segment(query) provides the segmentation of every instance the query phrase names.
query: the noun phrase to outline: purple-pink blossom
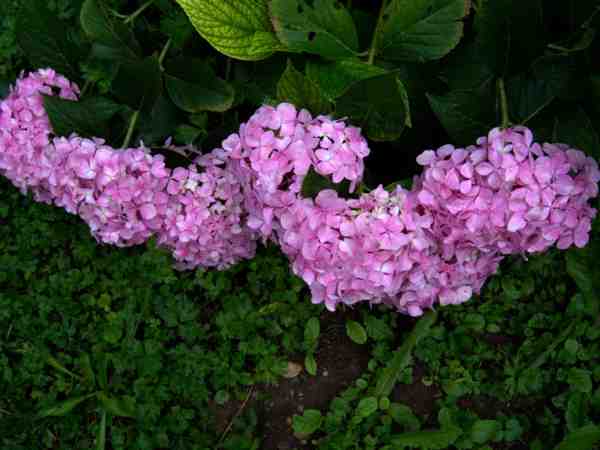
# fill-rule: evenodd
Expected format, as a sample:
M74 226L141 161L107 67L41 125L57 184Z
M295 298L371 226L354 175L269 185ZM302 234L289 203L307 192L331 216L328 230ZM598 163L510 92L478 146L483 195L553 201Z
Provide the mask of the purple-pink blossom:
M564 144L538 144L527 127L495 128L466 149L447 145L421 153L416 161L425 168L408 191L398 186L390 192L381 187L346 200L333 190L323 190L313 199L301 196L303 181L311 170L335 183L349 182L352 193L361 181L369 148L359 129L326 116L315 116L288 103L262 107L218 148L195 159L189 167L166 168L163 156L151 154L146 147L114 149L98 138L54 135L43 105L43 93L77 101L78 87L48 68L20 78L6 99L0 103L0 172L24 193L31 192L36 200L54 204L81 217L99 242L121 246L139 245L153 236L159 245L172 252L179 268L212 267L222 269L254 255L257 239L274 241L289 259L293 272L307 283L314 303L322 303L330 310L360 302L384 303L414 317L433 307L463 303L478 293L506 255L542 252L554 246L560 249L586 246L595 212L589 201L598 195L599 169L595 160Z

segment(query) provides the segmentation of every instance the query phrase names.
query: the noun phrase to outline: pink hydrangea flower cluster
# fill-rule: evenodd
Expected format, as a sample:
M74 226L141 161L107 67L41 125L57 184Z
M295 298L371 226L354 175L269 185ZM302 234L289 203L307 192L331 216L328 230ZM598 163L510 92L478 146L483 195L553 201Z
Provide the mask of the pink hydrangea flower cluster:
M78 87L48 68L20 79L6 100L0 103L0 172L24 192L31 191L37 200L54 204L82 217L98 241L119 246L138 245L154 235L159 245L171 250L180 268L215 267L221 269L254 255L257 238L277 243L290 260L293 271L309 285L314 303L323 303L332 312L339 303L351 305L361 301L386 304L415 317L436 305L460 304L478 292L506 255L540 252L552 247L586 246L595 212L588 201L597 196L600 173L597 163L582 152L561 144L537 144L528 128L493 129L474 145L463 149L447 145L424 152L416 159L425 169L414 181L411 191L397 186L391 193L379 187L354 199L343 199L333 190L322 190L314 200L301 196L302 184L311 169L337 183L349 181L351 193L361 181L369 148L359 129L325 116L314 117L286 102L275 107L263 106L216 150L198 157L188 168L167 169L162 156L152 156L145 147L115 150L99 138L54 137L43 106L42 93L77 100Z
M49 121L44 109L42 94L54 95L53 87L61 97L76 101L78 88L50 69L36 72L18 80L8 97L0 105L0 172L24 192L31 191L37 200L52 203L80 216L89 225L92 235L100 242L122 247L140 244L155 235L159 244L173 251L176 260L184 267L226 267L254 255L256 238L245 225L240 185L231 172L224 170L222 152L217 151L199 158L189 169L179 168L173 171L167 168L162 155L151 155L145 147L115 150L100 139L87 139L74 135L67 137L53 137ZM205 170L199 173L198 166Z
M312 117L307 110L298 111L292 104L282 103L276 107L262 106L246 123L241 125L239 134L233 134L223 142L223 148L231 159L231 169L241 181L246 199L245 207L250 215L248 225L258 231L265 240L271 238L273 232L278 233L282 230L275 216L301 198L302 183L311 168L318 174L331 177L334 182L350 181L352 192L361 179L364 169L363 159L369 154L368 144L357 128L348 126L342 121L337 121L325 116Z

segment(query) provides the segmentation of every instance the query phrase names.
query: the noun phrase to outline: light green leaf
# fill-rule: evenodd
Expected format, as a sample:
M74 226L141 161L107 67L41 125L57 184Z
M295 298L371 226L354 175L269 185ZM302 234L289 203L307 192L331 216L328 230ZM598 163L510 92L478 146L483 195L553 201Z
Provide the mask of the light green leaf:
M313 376L316 376L317 372L317 364L314 356L313 353L308 353L305 357L305 363L304 361L305 368L308 373Z
M109 132L108 120L120 110L121 106L107 98L101 97L86 97L79 101L73 101L54 96L44 96L44 107L52 126L53 131L56 135L63 136L68 136L73 132L84 137L93 137L95 136L106 137Z
M592 450L596 443L600 442L600 427L595 425L587 425L589 426L582 427L566 435L562 442L553 449L555 450Z
M182 110L192 113L198 113L204 111L224 112L230 108L233 104L235 93L231 85L225 81L217 77L212 68L205 62L196 58L181 58L169 61L165 65L166 73L164 78L167 91L172 101Z
M389 413L392 418L395 422L399 424L409 431L415 431L419 430L420 426L420 421L414 414L410 407L405 405L396 403L392 403L389 409Z
M270 9L273 24L278 37L288 50L294 52L306 52L320 55L327 58L343 58L355 55L358 50L358 39L355 26L351 16L341 3L336 0L316 0L309 2L305 0L271 0Z
M91 40L97 45L109 48L96 54L108 56L112 58L125 58L135 59L142 55L142 51L140 45L136 40L131 29L120 20L113 15L104 0L85 0L81 8L80 17L81 27Z
M423 450L439 450L449 448L458 438L462 433L461 428L453 427L447 429L427 431L421 431L409 432L398 435L392 437L391 441L394 448L402 448L406 446L414 447Z
M338 99L336 111L338 116L349 117L355 124L363 129L368 138L378 141L394 140L400 137L405 126L411 126L410 110L407 91L399 77L394 72L389 74L373 77L354 83L344 95Z
M263 0L175 0L183 9L198 32L203 37L218 51L233 58L243 60L258 60L266 58L282 47L273 30L269 15L267 2Z
M94 387L96 383L95 378L95 374L92 367L90 357L88 353L83 353L80 359L80 365L83 376L84 381L88 383L90 386Z
M375 397L389 396L391 393L401 373L409 363L411 358L411 352L418 342L427 335L437 318L437 313L430 311L421 317L417 322L413 330L398 349L394 352L392 357L388 364L381 372L378 377L374 393Z
M378 407L378 402L376 397L368 397L360 400L355 412L355 417L362 419L366 418L377 411Z
M318 85L323 95L330 100L334 100L342 95L356 82L381 75L387 74L387 70L377 66L368 64L355 59L344 59L335 61L313 60L308 61L306 68L307 76Z
M309 436L320 428L323 419L320 411L313 409L305 409L302 416L296 415L293 416L293 422L292 424L294 432L302 436L307 437Z
M277 85L277 93L278 101L283 102L289 102L293 104L298 108L305 108L316 115L328 112L328 102L323 98L317 85L297 70L296 70L291 61L288 60L287 67Z
M357 322L349 319L346 323L346 332L349 338L354 342L358 344L362 344L366 343L367 339L367 334L364 328L361 324Z
M494 439L496 435L502 428L501 423L495 420L477 420L473 425L471 429L471 438L475 443L482 444L489 441Z
M114 397L110 397L102 392L98 393L98 398L103 408L108 412L115 416L134 418L135 416L135 402L134 398L130 396Z
M456 46L462 37L463 29L462 19L468 12L470 2L465 0L392 0L386 10L387 19L382 29L382 35L378 39L378 50L384 58L397 60L421 62L441 58Z
M39 413L39 417L59 416L63 416L67 414L71 411L78 405L96 394L89 394L87 395L81 396L69 399L47 408L42 409Z
M368 335L372 338L376 340L384 340L392 337L393 335L392 329L390 327L385 321L384 319L379 319L370 315L365 318L365 325Z
M304 338L307 343L311 343L315 342L318 338L320 334L320 323L318 317L311 317L307 322L304 331Z
M80 376L76 374L69 370L63 365L55 358L51 355L47 355L49 356L46 356L46 363L51 366L63 373L73 377L76 378L81 378Z

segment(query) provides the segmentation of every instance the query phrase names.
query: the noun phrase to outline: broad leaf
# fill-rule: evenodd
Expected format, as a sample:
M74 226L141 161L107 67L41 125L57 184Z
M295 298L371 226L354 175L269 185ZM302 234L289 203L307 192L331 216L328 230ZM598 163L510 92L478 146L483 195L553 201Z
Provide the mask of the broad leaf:
M484 133L496 123L495 100L495 90L493 84L489 81L478 89L468 90L455 90L443 95L427 94L430 106L456 145L468 145Z
M93 44L99 46L102 50L95 52L96 55L112 58L129 58L134 59L140 56L142 52L140 45L136 40L130 28L112 14L104 0L86 0L81 8L80 17L81 26L90 39L95 42Z
M358 50L358 39L354 23L350 14L337 0L315 0L311 2L304 0L271 0L270 9L273 24L278 37L288 50L294 52L306 52L320 55L329 58L342 58L355 55Z
M307 76L319 86L322 94L330 100L334 100L342 95L356 82L381 75L387 74L387 70L377 66L368 64L354 59L344 59L335 61L311 60L307 63L306 70Z
M383 27L382 36L378 37L378 50L384 58L398 60L422 62L441 58L456 46L462 37L463 29L462 19L468 12L470 2L465 0L392 0L386 10L387 19Z
M406 446L409 446L424 450L448 449L458 438L462 433L461 428L454 427L446 429L427 431L421 431L409 432L398 435L392 437L391 441L394 448L402 448Z
M489 441L494 439L499 431L502 429L501 423L495 420L477 420L473 425L471 429L471 438L475 443L482 444Z
M199 34L207 40L216 50L230 57L242 60L259 60L268 57L275 51L281 49L281 44L278 40L273 30L269 15L267 2L260 0L176 0L182 7Z
M96 137L94 136L106 137L109 133L108 120L120 110L121 106L107 98L101 97L86 97L79 101L66 100L56 96L44 96L44 108L50 120L54 134L61 136L68 136L72 133L76 133L81 136L86 137Z
M224 112L233 106L235 92L231 85L225 81L217 77L213 69L204 61L194 58L179 58L166 64L165 85L171 99L182 110L192 113L198 113L204 111Z
M543 52L549 34L545 31L542 21L543 14L541 0L483 0L479 5L475 18L476 41L471 45L475 47L475 54L482 64L486 64L493 73L499 76L520 72L531 64L534 59Z
M410 110L407 92L402 82L394 72L384 75L370 78L354 83L350 88L337 102L337 116L348 117L357 125L361 127L370 139L380 141L394 140L400 137L405 126L411 126Z
M596 443L600 442L600 427L595 425L589 425L578 429L566 435L566 436L560 444L553 449L555 450L592 450Z
M373 397L368 397L361 399L356 409L355 413L355 417L362 419L366 418L376 412L378 408L378 403L377 398Z
M394 421L402 426L409 431L417 431L420 427L420 423L419 419L415 416L411 408L405 405L396 403L392 403L389 409L389 413L391 417Z
M346 323L346 332L349 338L354 342L358 344L362 344L366 343L367 339L367 335L366 331L363 326L359 323L353 320L348 320Z
M113 92L118 99L135 110L147 113L151 112L162 91L162 74L157 57L151 56L144 59L140 59L124 62L120 66L116 76L112 84Z
M21 5L16 24L16 37L17 43L33 66L38 68L51 67L59 73L71 79L79 78L78 64L81 58L79 50L75 44L70 40L65 25L48 9L46 0L24 0Z
M562 57L541 57L533 63L531 70L524 72L513 77L506 82L506 90L510 117L515 123L525 124L544 108L566 89L570 76L571 69L568 58Z
M320 428L323 419L320 411L312 409L305 409L302 416L296 415L293 416L293 422L292 424L294 432L300 435L308 437L309 436Z
M135 402L133 398L129 396L115 397L110 397L102 392L97 395L100 403L105 410L115 416L134 418L135 416Z
M81 396L66 400L55 405L54 406L43 409L39 412L39 417L59 416L63 416L67 414L71 411L78 405L96 394L91 394L87 395Z
M307 322L304 331L304 338L307 343L311 343L315 342L318 338L320 334L320 324L319 319L315 317L311 317Z
M574 148L580 149L600 162L600 138L589 117L580 106L575 109L566 110L556 117L554 126L553 135L554 140L558 142L566 143Z
M277 85L277 95L278 101L292 103L298 108L305 108L315 115L328 112L328 103L321 95L320 91L317 85L301 73L295 69L291 61L288 61L287 67Z
M316 376L317 372L317 364L314 355L310 353L306 355L304 365L305 363L305 368L308 373L313 376Z

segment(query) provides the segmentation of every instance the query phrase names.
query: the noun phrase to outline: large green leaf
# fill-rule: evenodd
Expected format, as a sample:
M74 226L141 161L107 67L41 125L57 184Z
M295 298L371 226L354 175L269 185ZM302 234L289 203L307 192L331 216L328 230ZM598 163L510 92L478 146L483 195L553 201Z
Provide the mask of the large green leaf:
M526 123L548 105L567 88L571 73L570 58L549 56L537 59L532 65L531 70L519 74L509 79L506 83L506 89L510 118L517 123Z
M449 448L458 438L462 432L458 427L453 427L448 429L424 431L407 432L399 435L393 436L391 441L394 448L402 448L409 446L424 450L445 449Z
M270 4L271 18L278 37L288 50L294 52L306 52L320 55L327 58L342 58L355 55L358 50L358 39L355 26L352 17L338 0L315 0L311 1L301 0L272 0Z
M392 0L385 12L387 18L382 29L382 34L378 39L378 51L387 59L422 62L441 58L456 46L462 37L463 29L462 19L467 13L471 2L464 0Z
M323 113L327 113L329 108L328 102L322 97L318 86L303 74L296 70L291 61L288 61L287 67L277 85L277 96L278 100L292 103L298 108L305 108L317 115Z
M79 75L78 64L81 58L78 47L69 39L66 28L61 22L48 8L46 0L24 0L21 4L16 23L16 37L17 43L33 66L37 68L51 67L59 73L71 79L77 79Z
M471 143L496 123L495 100L495 91L493 83L489 81L477 89L451 91L443 95L426 94L431 108L455 143L459 145L466 145Z
M179 58L166 64L165 85L171 99L179 108L191 113L198 113L204 111L224 112L233 106L235 92L231 85L225 81L217 77L214 71L206 62L196 58Z
M380 141L394 140L400 137L405 126L411 126L410 110L407 93L404 85L396 73L391 73L362 80L353 84L343 96L338 99L336 111L337 115L349 117L355 124L361 127L370 139Z
M600 427L596 425L587 425L566 435L562 442L553 449L556 450L592 450L595 446L596 443L600 442Z
M536 57L543 53L549 34L545 32L542 21L543 13L541 0L482 0L478 8L475 18L476 41L472 44L477 48L477 56L483 64L487 64L495 75L502 76L518 72L529 66Z
M377 397L388 397L391 393L401 373L411 360L411 352L418 342L426 336L437 319L437 313L430 311L420 318L412 331L399 348L394 352L392 357L386 366L382 370L378 376L374 394Z
M101 97L94 97L84 98L79 101L66 100L56 96L44 96L44 108L50 120L54 134L61 136L67 136L74 132L83 137L93 137L95 136L106 137L109 132L108 120L120 110L121 106L107 98Z
M142 53L141 47L136 40L131 29L120 20L115 17L110 11L104 0L86 0L81 8L80 17L81 26L84 31L97 47L95 54L119 58L138 58Z
M135 110L149 113L162 92L162 74L158 60L155 56L151 56L144 59L139 59L123 62L120 66L112 85L113 92L118 99Z
M311 60L307 63L306 70L307 76L318 85L323 95L331 100L335 100L346 92L350 87L354 83L365 79L386 74L387 70L377 66L365 63L356 59L343 59L334 61L316 60Z
M216 50L230 57L242 60L258 60L266 58L282 47L275 34L270 20L267 3L263 0L176 0L182 7L201 36L205 38Z

